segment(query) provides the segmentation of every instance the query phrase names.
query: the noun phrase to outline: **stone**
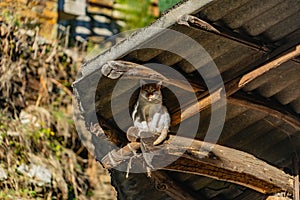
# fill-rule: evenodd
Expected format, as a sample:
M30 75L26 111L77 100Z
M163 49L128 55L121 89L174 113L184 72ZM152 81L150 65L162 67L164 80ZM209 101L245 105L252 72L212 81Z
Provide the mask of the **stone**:
M8 178L6 171L0 166L0 181L5 180Z

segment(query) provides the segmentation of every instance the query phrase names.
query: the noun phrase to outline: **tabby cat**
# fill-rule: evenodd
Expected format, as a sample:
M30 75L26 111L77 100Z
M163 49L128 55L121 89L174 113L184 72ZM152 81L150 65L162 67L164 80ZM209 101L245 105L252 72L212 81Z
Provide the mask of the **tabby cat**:
M135 105L133 110L132 117L134 125L139 131L139 136L141 136L141 132L149 132L160 136L153 142L153 145L159 145L162 141L166 139L168 132L170 124L170 116L166 108L163 104L162 92L161 91L162 82L145 84L145 82L141 82L141 87L138 99Z

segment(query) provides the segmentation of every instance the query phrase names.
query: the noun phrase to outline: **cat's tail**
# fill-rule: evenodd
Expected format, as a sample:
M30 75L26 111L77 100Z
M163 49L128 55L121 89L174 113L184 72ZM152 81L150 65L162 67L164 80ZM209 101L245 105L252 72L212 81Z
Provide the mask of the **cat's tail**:
M167 128L164 128L161 132L160 136L156 139L153 143L154 146L159 144L165 140L167 138L168 130Z

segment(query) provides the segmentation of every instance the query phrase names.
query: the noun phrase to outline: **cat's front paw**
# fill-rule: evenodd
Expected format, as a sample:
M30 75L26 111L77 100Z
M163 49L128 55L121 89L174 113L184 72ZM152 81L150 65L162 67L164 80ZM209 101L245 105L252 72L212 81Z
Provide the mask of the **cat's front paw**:
M164 141L167 137L168 133L168 128L164 128L161 132L159 136L153 143L153 145L157 145Z

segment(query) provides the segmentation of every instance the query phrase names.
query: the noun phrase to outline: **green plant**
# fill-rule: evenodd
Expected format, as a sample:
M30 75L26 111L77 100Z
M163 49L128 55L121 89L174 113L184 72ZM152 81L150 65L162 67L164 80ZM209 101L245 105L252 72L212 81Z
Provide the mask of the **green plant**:
M5 10L7 9L3 10L1 14L4 21L5 22L13 26L15 26L20 27L21 25L20 17L16 14L15 14L10 10Z
M159 0L158 7L159 5L160 12L163 12L175 5L177 3L181 1L182 0Z
M0 199L8 200L12 199L11 200L15 199L15 197L19 197L23 199L38 199L36 191L28 189L21 188L17 190L11 189L4 191L0 191Z
M154 21L155 17L152 15L150 7L151 5L151 0L143 0L139 1L133 0L116 0L116 3L120 5L116 10L120 13L121 17L124 18L124 19L126 23L126 27L123 28L127 30L144 27Z

